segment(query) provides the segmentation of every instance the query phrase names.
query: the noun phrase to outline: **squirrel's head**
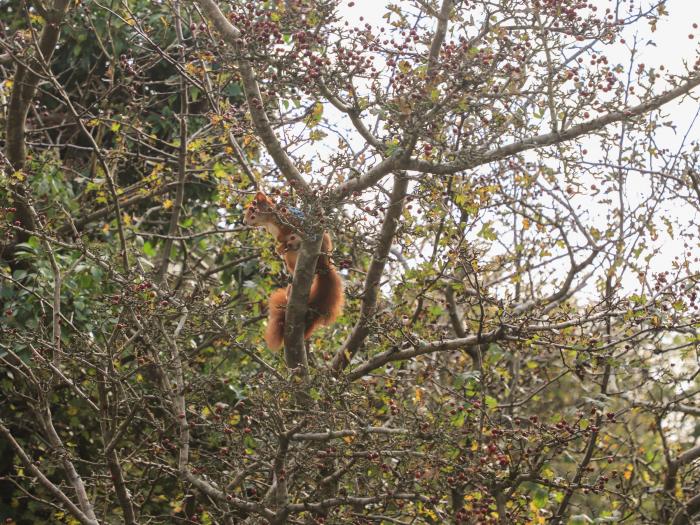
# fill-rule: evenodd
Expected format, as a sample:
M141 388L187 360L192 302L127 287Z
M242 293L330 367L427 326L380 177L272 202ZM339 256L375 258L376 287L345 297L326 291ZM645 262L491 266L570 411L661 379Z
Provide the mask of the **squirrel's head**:
M274 214L275 204L262 192L257 192L252 202L245 208L244 223L251 226L261 226L269 222L274 219Z

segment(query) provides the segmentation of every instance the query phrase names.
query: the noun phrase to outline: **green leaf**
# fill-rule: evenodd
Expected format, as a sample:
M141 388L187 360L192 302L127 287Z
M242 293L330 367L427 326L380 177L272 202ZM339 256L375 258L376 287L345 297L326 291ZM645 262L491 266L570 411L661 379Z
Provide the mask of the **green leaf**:
M478 236L487 240L493 241L497 239L497 234L492 226L492 222L488 222L484 224L484 225L478 234Z
M532 494L532 501L535 507L539 509L545 508L548 503L548 492L541 488L537 488Z
M145 241L143 247L143 251L146 255L150 257L154 257L157 253L157 251L150 241Z
M498 406L498 402L496 398L490 396L486 396L485 398L485 402L488 408L493 410L494 409Z
M459 428L463 427L465 422L466 412L462 410L459 410L456 415L451 418L451 423L453 427Z

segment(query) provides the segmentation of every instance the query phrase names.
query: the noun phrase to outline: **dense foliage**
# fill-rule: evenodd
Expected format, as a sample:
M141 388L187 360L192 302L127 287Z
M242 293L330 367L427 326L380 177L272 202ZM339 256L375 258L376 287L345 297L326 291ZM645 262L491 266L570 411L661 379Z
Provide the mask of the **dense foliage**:
M656 29L683 1L479 0L404 0L380 6L382 18L337 0L195 1L0 0L0 303L0 517L8 523L274 523L449 523L478 524L692 523L700 514L699 442L698 223L700 200L697 129L667 116L680 100L695 112L699 80L697 54L676 68L641 63L645 45L665 48ZM304 341L299 331L287 330L282 353L266 350L262 337L269 292L292 283L287 319L302 320L323 229L334 239L333 261L345 280L346 308L341 320ZM243 210L258 189L304 211L299 271L288 277L270 234L241 223ZM687 20L689 40L700 35L693 20Z

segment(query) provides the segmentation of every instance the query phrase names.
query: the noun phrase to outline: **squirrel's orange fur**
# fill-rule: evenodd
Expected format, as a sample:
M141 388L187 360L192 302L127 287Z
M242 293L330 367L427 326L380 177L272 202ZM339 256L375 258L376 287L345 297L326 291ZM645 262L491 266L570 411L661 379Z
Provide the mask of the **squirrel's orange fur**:
M304 337L308 339L318 328L331 324L341 313L344 299L342 281L331 262L329 256L333 249L329 234L324 233L320 253L316 267L316 273L310 291L308 308L306 316L306 325ZM288 271L293 275L301 242L299 235L295 232L291 223L294 219L288 215L283 207L277 207L263 192L258 192L253 202L246 209L244 222L249 225L265 227L278 241L276 252L283 257ZM290 288L274 290L269 299L269 316L264 339L271 350L278 350L283 344L286 308Z

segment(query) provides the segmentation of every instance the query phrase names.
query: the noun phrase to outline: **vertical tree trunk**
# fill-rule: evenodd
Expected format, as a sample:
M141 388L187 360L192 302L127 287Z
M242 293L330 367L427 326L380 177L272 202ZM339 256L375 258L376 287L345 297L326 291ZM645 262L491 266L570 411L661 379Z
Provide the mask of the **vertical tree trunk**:
M43 71L49 69L49 62L58 41L63 20L70 4L70 0L54 0L52 7L47 11L45 24L40 36L37 48L32 57L27 60L27 65L21 63L17 64L9 102L6 124L6 136L5 153L11 169L15 173L22 171L26 161L26 120ZM26 229L34 229L35 223L29 208L30 197L22 178L12 178L15 182L11 187L15 219ZM0 247L0 257L7 260L12 260L13 246ZM24 232L17 232L14 244L27 241L28 234Z

